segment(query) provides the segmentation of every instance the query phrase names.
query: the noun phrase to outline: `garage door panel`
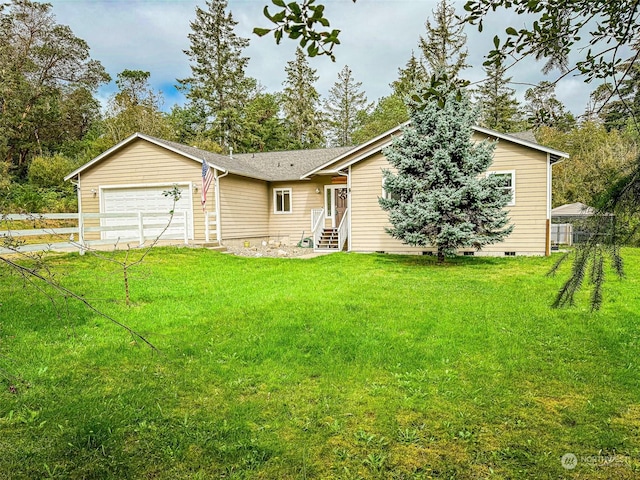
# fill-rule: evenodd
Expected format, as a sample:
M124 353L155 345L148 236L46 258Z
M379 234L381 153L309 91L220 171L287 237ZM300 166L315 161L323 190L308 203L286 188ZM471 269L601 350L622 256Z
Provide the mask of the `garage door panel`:
M170 219L170 212L173 208L175 214L171 224L163 235L174 235L183 233L183 216L186 212L189 238L193 240L193 215L191 189L189 185L179 185L181 192L181 198L174 204L173 196L166 196L162 193L171 189L172 185L167 186L102 188L101 193L102 198L101 205L101 213L158 213L162 216L144 217L145 238L155 238L161 234ZM131 229L119 229L113 232L103 232L103 239L138 238L138 217L132 218L107 218L101 220L103 226L110 226L131 227Z

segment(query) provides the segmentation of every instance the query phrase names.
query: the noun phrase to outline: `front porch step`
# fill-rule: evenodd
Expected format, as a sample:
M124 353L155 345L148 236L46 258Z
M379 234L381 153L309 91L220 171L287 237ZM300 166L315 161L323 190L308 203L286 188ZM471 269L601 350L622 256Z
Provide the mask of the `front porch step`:
M318 250L339 250L338 239L338 235L337 228L324 228L320 239L317 246L315 248Z

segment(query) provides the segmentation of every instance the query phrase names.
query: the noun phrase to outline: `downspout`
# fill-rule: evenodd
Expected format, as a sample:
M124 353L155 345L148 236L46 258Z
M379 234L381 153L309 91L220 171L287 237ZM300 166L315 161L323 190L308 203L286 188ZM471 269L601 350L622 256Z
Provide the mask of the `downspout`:
M550 155L551 154L547 153L547 200L546 225L546 233L545 256L550 256L551 252L551 214L552 192L552 167Z
M78 242L80 246L79 253L80 255L84 255L84 243L83 232L84 226L83 226L82 203L82 199L80 181L80 174L78 174L78 181L70 180L72 184L76 186L77 191L78 203Z
M350 164L349 168L347 180L348 190L348 215L349 219L348 242L348 252L352 251L352 233L351 235L352 227L352 212L351 203L352 205L351 196L351 170L352 166Z
M215 188L216 214L216 227L217 225L216 233L217 241L220 246L221 242L221 219L220 196L220 184L219 180L227 175L228 175L229 171L227 171L222 175L218 175L218 170L216 169L214 170Z

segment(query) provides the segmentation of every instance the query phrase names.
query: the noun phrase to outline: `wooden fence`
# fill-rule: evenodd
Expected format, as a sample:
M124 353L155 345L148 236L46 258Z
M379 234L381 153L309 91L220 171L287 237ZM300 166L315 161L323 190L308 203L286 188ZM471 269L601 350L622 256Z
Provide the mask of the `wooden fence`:
M178 211L172 216L166 212L89 213L80 215L76 213L30 214L8 214L0 215L0 254L54 250L78 249L82 253L89 248L107 245L126 245L135 243L141 246L148 241L159 240L179 240L188 245L190 228L188 212ZM45 224L54 222L63 226L49 226ZM87 240L86 234L100 238ZM7 239L11 240L11 245L1 243ZM34 239L33 243L26 239ZM19 224L18 228L12 227Z

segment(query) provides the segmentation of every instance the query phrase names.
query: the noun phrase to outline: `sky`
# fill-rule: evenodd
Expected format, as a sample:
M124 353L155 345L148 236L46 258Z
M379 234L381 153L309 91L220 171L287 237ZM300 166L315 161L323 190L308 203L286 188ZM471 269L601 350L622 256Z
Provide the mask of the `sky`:
M185 98L175 89L176 79L190 76L189 60L184 52L189 46L190 23L195 17L195 6L206 8L204 0L49 0L58 23L70 26L75 35L85 40L91 48L91 57L100 61L113 78L124 69L149 71L152 88L162 91L164 98L164 110L169 110L175 104L184 104ZM310 66L316 70L319 77L316 87L324 99L345 64L351 69L355 80L361 82L370 103L391 93L389 84L398 77L398 69L405 66L413 51L418 54L418 39L426 32L425 23L436 6L438 0L358 0L356 4L349 0L317 0L326 6L325 15L331 22L331 28L341 29L341 44L335 47L336 63L324 55L309 59ZM261 11L271 0L228 0L229 8L238 24L235 30L237 35L250 39L250 45L243 53L250 58L246 74L257 79L267 92L281 91L286 78L285 67L287 62L293 60L297 44L286 38L277 46L272 35L260 38L252 33L253 27L268 27L269 23ZM480 34L474 26L466 26L469 69L461 75L473 82L484 79L482 64L484 57L491 48L493 36L504 31L507 26L522 27L525 21L507 10L486 18L484 31ZM595 88L574 77L567 77L557 85L556 94L569 110L578 115L584 112L590 92ZM540 73L543 64L532 61L519 64L510 71L519 100L523 101L525 89L542 80L555 80L553 73L546 77ZM116 88L113 82L100 88L98 95L103 105ZM463 13L463 1L455 1L456 12Z

